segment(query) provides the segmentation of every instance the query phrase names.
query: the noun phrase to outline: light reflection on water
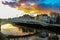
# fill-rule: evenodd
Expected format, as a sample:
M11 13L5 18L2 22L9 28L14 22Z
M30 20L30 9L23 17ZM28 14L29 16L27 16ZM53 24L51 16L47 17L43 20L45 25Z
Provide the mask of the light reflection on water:
M46 38L41 38L37 36L31 36L31 37L20 38L18 40L48 40L47 36ZM14 39L10 39L10 40L14 40ZM17 40L16 38L15 40Z
M19 38L18 40L48 40L48 37L42 38L37 36L23 37L23 38ZM27 29L26 32L23 31L23 28L18 28L20 30L18 31L19 35L26 35L26 34L30 34L34 32L30 32ZM14 39L10 39L10 40L14 40ZM58 35L59 38L60 38L60 36ZM15 28L17 25L15 25ZM21 27L20 25L19 27ZM15 40L17 40L16 38ZM11 31L13 31L11 30ZM60 39L59 40L60 40Z
M35 32L37 32L32 30L33 29L28 28L24 27L26 28L21 28L23 27L19 25L18 27L18 25L6 24L1 28L5 28L5 31L8 27L8 31L9 30L14 32L19 31L15 34L17 35L20 34L18 35L22 35L33 34ZM41 38L37 36L32 36L28 37L18 38L18 40L47 40L47 38ZM10 40L14 40L14 39L10 39ZM15 40L17 40L17 39L16 37ZM18 29L19 30L17 30L14 29ZM6 28L4 27L7 26ZM12 31L14 30L15 30L16 31ZM28 32L31 31L33 32ZM6 30L5 32L7 32ZM10 27L11 27L11 28L10 29ZM13 32L13 34L14 34L14 33ZM11 29L12 29L12 30L11 30Z
M20 40L48 40L50 38L46 37L44 38L37 36L31 36L29 37L25 37L17 39ZM60 40L60 35L57 35L59 39ZM11 39L9 40L13 40L15 39ZM16 38L15 40L17 40ZM24 35L24 32L23 33ZM26 31L26 33L27 33L27 32Z

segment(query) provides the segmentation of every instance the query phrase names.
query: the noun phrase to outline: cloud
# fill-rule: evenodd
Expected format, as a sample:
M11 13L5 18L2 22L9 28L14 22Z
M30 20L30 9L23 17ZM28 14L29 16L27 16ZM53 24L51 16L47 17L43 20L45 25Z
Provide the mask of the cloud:
M4 19L17 17L25 15L24 14L24 12L19 10L16 9L18 8L14 8L7 6L9 5L3 5L1 2L0 5L0 19Z

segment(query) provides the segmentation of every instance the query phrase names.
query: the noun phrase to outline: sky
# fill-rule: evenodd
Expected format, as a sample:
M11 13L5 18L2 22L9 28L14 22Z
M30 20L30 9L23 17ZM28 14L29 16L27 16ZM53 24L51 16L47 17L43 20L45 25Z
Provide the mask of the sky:
M51 9L52 11L54 11L54 12L60 12L60 0L0 0L0 18L9 18L10 16L11 18L16 17L16 15L19 15L20 16L20 15L23 15L25 12L23 12L23 11L19 10L16 9L18 6L16 6L18 4L18 1L19 3L26 3L30 5L34 5L35 4L35 6L37 6L37 8L47 9L48 10ZM15 7L15 8L12 8L12 7ZM11 7L11 6L13 6ZM12 17L12 16L14 16ZM3 2L3 3L2 3ZM6 4L6 5L5 4ZM14 14L13 14L14 13ZM3 14L4 14L4 15ZM8 16L9 15L9 16Z
M53 11L60 12L60 0L38 0L34 3L38 4L38 7L48 9L52 9ZM34 2L34 1L33 0L33 2Z
M32 3L36 3L38 6L38 7L42 6L40 7L49 8L60 8L60 0L6 0L8 3L6 4L14 4L11 2L16 2L16 3L20 1L21 2L26 2L32 4ZM4 0L4 1L5 1L5 0Z
M50 8L60 8L60 0L44 0L40 2L39 0L38 4L41 6L47 8L47 7Z
M24 14L24 12L22 11L17 10L17 8L13 8L8 6L9 5L5 5L1 3L3 1L1 0L0 1L0 19L5 19L17 17L25 15Z
M38 0L34 3L38 4L38 7L48 9L52 9L53 11L60 12L60 0ZM33 0L33 2L34 2L34 1Z

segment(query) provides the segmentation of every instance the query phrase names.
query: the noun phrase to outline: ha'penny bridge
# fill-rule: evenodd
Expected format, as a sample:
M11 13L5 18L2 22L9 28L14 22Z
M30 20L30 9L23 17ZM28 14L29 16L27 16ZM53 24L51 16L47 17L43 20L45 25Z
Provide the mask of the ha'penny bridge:
M27 18L14 18L12 19L6 19L1 21L3 21L14 24L24 26L29 28L30 27L34 29L42 29L51 30L54 31L52 30L57 31L58 31L59 27L60 29L60 24L52 24L43 20L44 21L35 19ZM47 21L48 21L48 20L47 19Z
M13 19L9 19L5 20L7 19L3 20L1 21L3 21L14 24L24 26L25 27L34 29L39 30L48 30L47 33L49 31L60 34L59 29L60 31L60 25L58 24L51 24L48 22L44 22L46 21L32 19L22 18L15 18ZM12 39L15 40L15 39L19 40L19 38L23 37L21 38L26 37L27 37L35 35L40 33L40 31L36 31L35 33L26 35L18 36L12 36L14 35L10 36L12 35L8 36L7 35L8 40Z

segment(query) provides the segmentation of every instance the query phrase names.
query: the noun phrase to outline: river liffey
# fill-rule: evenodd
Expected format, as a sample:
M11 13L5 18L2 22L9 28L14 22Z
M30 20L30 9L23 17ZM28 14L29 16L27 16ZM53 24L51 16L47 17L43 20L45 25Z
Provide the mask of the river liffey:
M9 23L7 24L1 25L1 33L3 33L3 34L8 36L7 39L8 40L60 40L60 35L57 34L52 32L48 32L47 30L37 30L30 28L28 28L21 26L10 24Z

